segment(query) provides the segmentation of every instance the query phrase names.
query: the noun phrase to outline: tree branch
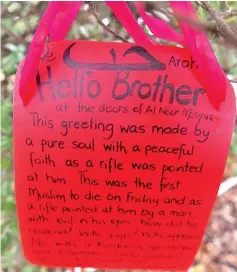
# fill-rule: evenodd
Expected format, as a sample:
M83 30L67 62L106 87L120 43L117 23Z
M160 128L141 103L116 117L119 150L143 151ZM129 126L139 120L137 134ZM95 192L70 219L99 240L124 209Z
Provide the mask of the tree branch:
M128 42L128 41L118 34L103 23L96 12L96 11L93 4L91 2L87 3L89 4L89 7L90 11L94 16L99 24L100 25L104 28L110 33L112 34L119 39L126 43Z
M233 11L224 12L220 12L219 15L221 17L226 18L224 19L237 16L237 10L231 10Z
M224 37L232 43L237 47L237 36L233 30L221 19L215 9L207 2L204 2L203 0L202 5L204 9L208 12L216 23L218 28L220 31L223 37Z
M235 80L231 80L229 79L230 82L235 83L237 84L237 79Z

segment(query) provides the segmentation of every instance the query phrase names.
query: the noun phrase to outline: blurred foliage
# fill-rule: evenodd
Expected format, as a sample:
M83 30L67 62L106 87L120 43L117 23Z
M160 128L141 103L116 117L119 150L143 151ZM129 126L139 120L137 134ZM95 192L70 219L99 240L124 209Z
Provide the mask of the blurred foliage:
M2 259L1 257L2 271L24 271L22 272L46 271L46 268L38 268L25 262L21 252L21 247L19 241L17 221L15 207L13 175L12 156L12 96L16 69L18 64L24 57L40 18L43 12L47 6L47 2L38 1L32 2L14 2L6 1L1 3L2 33L1 31L2 49L2 62L0 74L2 90L1 125L1 151L2 149L1 172L2 179L1 186L1 207L2 211L1 226L2 233L1 237ZM113 41L119 41L115 36L100 25L94 15L88 10L89 6L86 3L73 25L68 36L72 39L83 39ZM213 48L220 63L224 71L233 78L237 78L237 53L236 49L224 43L222 38L210 33L208 33ZM108 26L125 39L131 42L132 40L104 3L96 2L94 5L100 18L102 23ZM225 176L230 176L237 175L237 136L234 135L226 168ZM146 10L154 15L167 20L168 16L165 17L167 6L167 2L155 1L157 2L145 2ZM211 4L218 12L229 12L237 10L237 1L229 2L212 1ZM213 24L213 21L209 14L201 7L196 6L197 10L202 22ZM231 27L236 26L236 16L227 16L223 19ZM144 25L142 20L136 15L137 20L147 33L151 34L148 28ZM169 18L171 24L176 28L178 27L174 18ZM130 1L129 6L134 12L134 8ZM162 41L156 38L160 43L169 43L166 41Z

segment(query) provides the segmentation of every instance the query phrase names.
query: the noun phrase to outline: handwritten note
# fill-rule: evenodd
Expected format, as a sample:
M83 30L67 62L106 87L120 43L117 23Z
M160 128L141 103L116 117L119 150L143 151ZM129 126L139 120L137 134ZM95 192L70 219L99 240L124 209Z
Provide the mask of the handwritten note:
M75 266L105 268L173 269L184 270L190 266L200 245L217 193L222 178L234 124L235 108L233 91L227 84L227 94L225 103L221 107L220 112L216 112L207 98L206 91L195 78L195 71L199 69L194 60L185 49L164 46L162 52L152 45L144 47L133 44L65 41L49 44L48 51L42 56L37 79L37 96L25 107L20 99L18 89L21 67L18 72L14 97L14 151L15 181L17 208L22 245L26 259L32 263L40 265L67 267Z

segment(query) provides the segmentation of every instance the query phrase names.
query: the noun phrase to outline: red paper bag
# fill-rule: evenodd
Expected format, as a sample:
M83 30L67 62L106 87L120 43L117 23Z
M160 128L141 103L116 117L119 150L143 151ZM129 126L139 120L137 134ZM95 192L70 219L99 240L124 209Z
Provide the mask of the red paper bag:
M14 156L16 199L21 239L25 258L33 264L48 266L71 267L75 266L86 267L128 269L163 269L186 270L191 264L200 245L217 193L222 177L233 130L235 113L235 102L233 90L225 77L224 100L217 111L212 98L212 89L200 78L201 72L198 64L188 49L153 44L149 42L145 45L139 43L133 44L81 41L56 41L48 44L39 64L36 75L31 78L24 78L29 70L29 54L18 70L14 95ZM58 13L62 7L58 5Z

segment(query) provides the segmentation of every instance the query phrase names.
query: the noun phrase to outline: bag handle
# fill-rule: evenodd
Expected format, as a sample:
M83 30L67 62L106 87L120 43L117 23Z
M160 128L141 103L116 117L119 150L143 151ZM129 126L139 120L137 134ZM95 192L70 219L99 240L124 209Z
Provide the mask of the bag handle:
M44 45L49 34L51 25L52 25L56 18L56 14L58 13L60 7L59 2L54 1L49 3L48 7L44 13L37 28L27 54L24 60L23 66L21 73L21 78L19 84L19 93L24 105L28 104L31 99L34 95L36 91L37 86L36 85L36 80L35 80L40 62L40 58L43 51Z
M50 35L50 41L53 42L59 40L64 40L70 29L73 22L76 18L78 13L83 5L83 1L77 1L73 2L69 1L65 2L66 1L61 1L60 4L60 9L58 13L56 15L56 19L52 26L50 29L49 37Z
M184 46L185 44L183 35L179 33L175 30L167 23L164 21L147 14L146 13L144 8L141 2L136 2L134 3L138 11L144 22L149 28L152 33L156 36L162 39L175 42Z
M127 31L131 37L135 40L136 43L148 44L152 43L153 44L157 44L147 36L147 35L142 28L137 22L133 14L127 5L124 1L118 2L120 1L104 1L107 5L113 12L116 17Z
M210 101L216 110L219 111L221 103L225 101L227 86L227 80L226 76L218 62L210 44L207 37L205 33L202 29L198 30L193 26L190 26L181 19L179 15L186 16L190 16L193 20L198 22L198 18L195 10L192 3L186 2L173 2L169 1L170 4L174 12L181 29L183 33L185 38L185 42L190 51L193 55L196 60L199 67L197 74L200 80L206 88L208 97Z
M135 41L137 43L154 43L154 41L149 38L143 30L137 23L136 19L127 5L124 1L119 2L115 1L105 1L105 2L129 34ZM51 28L50 33L51 41L64 40L79 10L83 3L83 1L79 1L71 2L61 2L62 13L57 15L57 19ZM63 26L63 30L62 32L61 26Z
M225 100L227 84L228 84L227 78L217 60L204 31L201 29L197 29L180 18L188 17L197 22L199 22L197 15L192 3L187 1L168 1L171 7L182 31L183 35L181 35L162 21L158 19L146 14L141 2L136 2L135 4L137 9L144 21L153 33L153 34L168 40L171 38L180 44L186 45L187 48L194 57L199 68L196 73L197 78L205 87L209 100L215 109L218 111L222 102Z

